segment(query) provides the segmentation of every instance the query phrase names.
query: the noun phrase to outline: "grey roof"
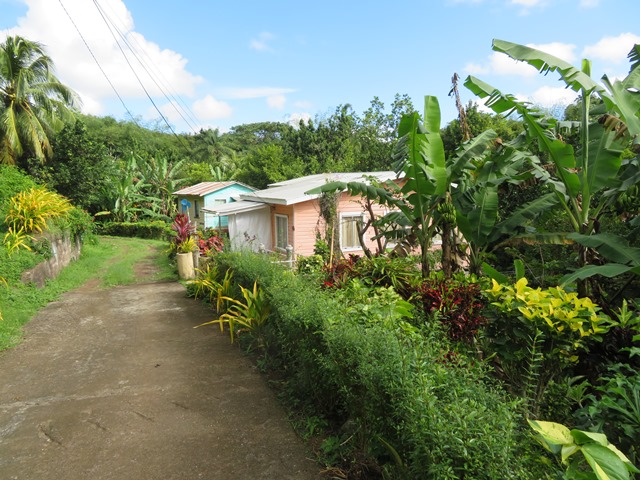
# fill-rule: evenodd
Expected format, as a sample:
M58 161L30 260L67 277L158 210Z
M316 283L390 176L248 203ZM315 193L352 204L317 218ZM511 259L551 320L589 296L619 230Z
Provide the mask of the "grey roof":
M212 214L222 216L231 215L255 210L263 208L269 208L266 204L253 201L240 200L224 204L210 206L201 208L201 211Z
M305 193L310 190L332 181L353 182L367 182L367 177L375 177L378 181L383 182L397 178L395 172L391 171L384 171L380 172L359 172L337 173L329 173L317 174L284 181L272 184L266 189L247 193L243 193L238 196L243 200L247 200L256 202L287 205L292 205L313 199L319 197L319 194L309 195Z

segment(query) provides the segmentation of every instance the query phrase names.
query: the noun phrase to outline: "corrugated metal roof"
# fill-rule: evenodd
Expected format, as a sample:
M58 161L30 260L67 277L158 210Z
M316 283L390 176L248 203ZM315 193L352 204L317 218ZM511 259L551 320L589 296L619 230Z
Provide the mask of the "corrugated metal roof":
M230 215L251 211L264 208L268 208L268 205L264 203L252 201L245 201L241 200L230 203L201 208L201 211L221 216Z
M358 172L317 174L284 181L272 184L266 189L253 192L240 194L240 199L265 203L291 205L319 197L319 195L311 195L305 194L305 192L329 182L333 181L352 182L366 182L366 177L374 177L382 182L397 178L395 172L391 171L385 171L381 172Z
M187 196L185 195L196 196L204 196L222 189L226 187L231 185L236 184L242 185L253 190L256 190L254 188L235 181L226 181L222 182L202 182L195 185L183 188L173 193L173 195L180 195Z

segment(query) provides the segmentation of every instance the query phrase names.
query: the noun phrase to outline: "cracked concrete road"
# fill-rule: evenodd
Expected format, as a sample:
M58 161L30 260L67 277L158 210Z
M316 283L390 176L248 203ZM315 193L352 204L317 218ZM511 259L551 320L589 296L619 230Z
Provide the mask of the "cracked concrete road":
M184 287L177 283L148 283L104 289L89 285L64 295L62 299L47 306L25 328L25 339L19 346L0 354L0 477L4 480L54 480L285 479L320 479L319 469L289 425L283 411L263 377L217 328L191 328L211 318L211 311L199 302L185 297Z

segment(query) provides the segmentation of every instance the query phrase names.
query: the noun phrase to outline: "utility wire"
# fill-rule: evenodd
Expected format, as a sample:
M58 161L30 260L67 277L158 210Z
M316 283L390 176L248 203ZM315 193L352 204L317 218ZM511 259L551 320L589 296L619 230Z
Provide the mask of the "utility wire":
M101 72L120 101L122 104L125 110L132 120L136 125L140 126L131 112L128 108L123 99L100 64L77 25L71 16L61 0L58 0L60 4L82 40Z
M113 19L114 16L122 26L123 24L122 20L111 9L111 16L105 12L104 7L94 0L94 2L103 12L118 33L120 37L127 46L143 69L152 80L173 108L193 132L197 134L196 128L193 126L199 123L196 117L179 95L175 95L171 93L171 87L161 71L155 67L152 60L138 42L135 36L131 37L132 42L136 44L137 48L132 45L124 32L125 28L120 28ZM142 56L146 57L150 63L146 62ZM185 118L185 115L190 118Z
M112 29L109 23L106 19L102 11L95 0L93 2L114 39L115 42L132 72L149 100L169 129L178 140L183 143L183 146L188 150L189 148L184 139L178 135L176 133L149 93L129 60Z

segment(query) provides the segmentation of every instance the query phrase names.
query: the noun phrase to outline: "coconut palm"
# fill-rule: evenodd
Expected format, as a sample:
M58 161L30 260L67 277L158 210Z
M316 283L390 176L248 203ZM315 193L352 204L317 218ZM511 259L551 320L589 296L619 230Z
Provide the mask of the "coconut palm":
M17 159L26 152L31 153L41 161L52 155L50 138L55 131L62 126L62 121L70 116L79 102L77 95L59 81L53 73L53 61L46 54L42 45L18 36L10 37L0 44L0 163L15 164Z

